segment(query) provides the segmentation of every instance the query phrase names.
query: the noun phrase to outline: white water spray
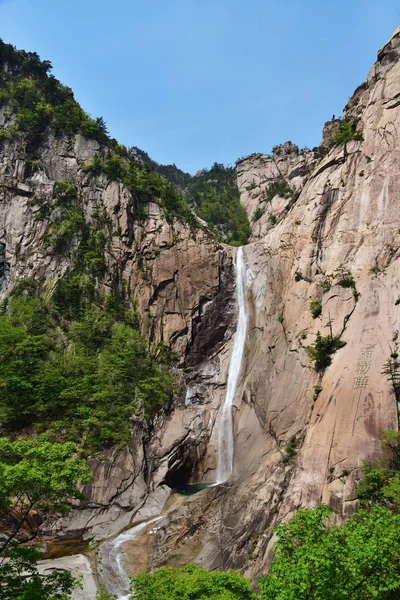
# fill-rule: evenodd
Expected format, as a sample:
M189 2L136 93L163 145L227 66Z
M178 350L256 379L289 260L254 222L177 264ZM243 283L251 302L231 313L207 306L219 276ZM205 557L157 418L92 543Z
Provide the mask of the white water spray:
M243 355L245 346L247 326L246 297L246 269L243 254L243 248L239 247L237 251L236 262L236 290L238 309L238 315L237 328L234 337L228 375L227 390L225 400L220 418L218 437L217 470L216 484L224 483L229 477L233 468L233 455L234 451L232 407L239 377L241 370Z
M149 525L161 519L163 517L158 517L142 523L122 533L112 540L103 544L100 550L102 573L102 577L108 591L115 595L120 600L128 600L135 595L129 592L130 584L129 576L125 571L123 565L123 559L124 553L122 547L124 543L135 539L139 533Z

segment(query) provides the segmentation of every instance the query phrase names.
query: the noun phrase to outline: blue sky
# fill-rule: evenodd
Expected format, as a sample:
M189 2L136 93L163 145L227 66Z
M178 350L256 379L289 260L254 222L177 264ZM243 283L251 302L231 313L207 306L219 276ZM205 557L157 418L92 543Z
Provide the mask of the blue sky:
M319 143L323 124L334 112L337 116L357 85L362 83L379 50L400 22L400 0L302 0L118 0L67 0L0 0L0 37L20 48L37 52L53 63L55 76L74 90L77 99L93 117L103 116L113 137L127 145L138 145L160 163L174 163L192 173L217 161L232 165L237 158L255 152L269 152L273 145L289 140L301 146L313 147Z

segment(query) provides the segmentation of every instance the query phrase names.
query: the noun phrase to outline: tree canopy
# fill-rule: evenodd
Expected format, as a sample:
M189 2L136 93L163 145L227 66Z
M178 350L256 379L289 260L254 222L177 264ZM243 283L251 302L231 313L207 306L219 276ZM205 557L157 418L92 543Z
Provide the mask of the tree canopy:
M133 581L134 595L135 600L174 600L178 599L183 600L256 600L256 596L252 589L249 581L243 577L236 571L221 572L217 571L210 572L203 568L199 568L194 565L188 565L181 568L160 568L153 574L143 573L135 577Z
M260 596L262 600L349 600L388 599L394 591L400 592L400 516L381 506L374 507L371 511L360 510L343 525L335 527L330 520L332 511L323 505L311 510L299 510L290 523L279 525L275 532L278 537L276 545L276 553L269 572L259 580Z
M77 486L90 480L91 474L85 462L76 456L76 448L73 443L55 444L27 438L21 438L14 441L0 437L0 529L2 533L0 544L0 595L3 600L67 600L74 584L73 576L67 571L55 571L47 575L39 575L37 564L41 554L37 548L20 546L26 540L26 532L30 530L30 538L34 538L37 532L32 526L31 515L40 510L43 514L66 507L66 503L75 498L82 498ZM24 526L26 530L25 535L21 536Z
M40 294L36 297L23 293L9 297L0 319L0 358L2 365L0 373L0 426L6 434L31 425L39 433L44 433L50 441L79 441L89 450L129 441L131 416L136 414L144 417L150 425L157 413L171 401L173 389L173 378L169 368L167 354L162 347L149 351L147 343L136 328L134 315L120 303L117 314L107 301L90 302L89 294L80 295L75 284L85 285L85 276L76 273L73 279L67 276L57 284L53 298L49 301Z
M205 170L196 175L186 188L185 197L188 203L200 218L207 222L211 230L215 232L221 241L238 246L246 244L250 233L249 222L245 208L241 204L239 191L237 186L235 169L215 162L210 170Z

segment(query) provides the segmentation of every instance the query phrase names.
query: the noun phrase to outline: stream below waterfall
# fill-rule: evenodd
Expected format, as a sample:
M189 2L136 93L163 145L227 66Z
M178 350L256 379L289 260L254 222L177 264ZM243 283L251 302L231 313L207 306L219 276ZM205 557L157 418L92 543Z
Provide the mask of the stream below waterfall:
M246 268L244 259L243 248L239 246L236 256L236 291L238 310L237 328L234 337L228 373L227 390L225 400L219 420L217 457L217 471L216 484L224 483L229 477L233 468L234 441L233 430L233 421L232 408L235 397L238 382L242 367L242 363L246 339L247 325L246 294Z
M99 553L101 573L101 579L107 590L118 598L118 600L128 600L132 596L129 592L130 586L130 581L129 576L124 567L124 559L126 554L124 550L123 545L134 540L145 528L161 519L163 517L157 517L141 523L125 531L113 539L102 544ZM152 530L148 532L151 534Z

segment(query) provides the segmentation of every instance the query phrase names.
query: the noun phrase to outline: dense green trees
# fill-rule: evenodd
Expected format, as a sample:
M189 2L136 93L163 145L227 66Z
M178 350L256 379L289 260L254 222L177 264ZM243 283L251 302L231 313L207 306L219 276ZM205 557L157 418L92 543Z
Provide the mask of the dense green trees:
M135 600L185 600L256 600L257 596L252 590L250 583L236 571L220 572L216 571L210 572L203 568L199 568L194 565L189 565L178 569L170 568L161 568L152 575L143 573L134 578L134 596Z
M249 221L245 210L240 201L240 197L236 182L235 168L226 167L222 164L214 163L210 170L203 171L194 177L186 189L185 196L187 201L199 217L207 222L212 231L216 233L221 240L233 245L245 245L250 233Z
M0 421L3 432L14 431L32 425L37 432L44 432L52 440L82 440L87 448L93 449L105 445L127 442L129 438L130 418L133 414L143 415L150 425L159 410L170 403L173 387L173 379L165 359L165 353L149 352L146 342L135 328L135 316L129 309L120 307L118 316L112 308L112 303L83 305L79 302L75 307L76 314L72 317L67 301L61 302L62 294L57 287L54 301L45 301L41 295L33 298L26 293L10 297L0 317L0 359L2 366L0 374ZM70 294L68 290L69 281L64 283L67 290L66 298L76 294L75 280ZM62 310L66 304L66 320ZM75 279L80 281L81 275L76 274Z
M395 590L400 591L400 566L399 562L400 540L400 516L382 506L373 507L370 511L360 510L342 526L334 526L330 519L332 512L324 505L312 510L300 510L289 523L280 525L276 531L278 538L275 557L271 565L271 572L263 577L258 583L261 598L267 600L367 600L371 598L384 599L391 598Z
M3 534L0 543L0 595L3 600L68 600L74 581L70 573L65 571L55 571L46 575L40 575L37 566L41 551L34 547L22 547L20 535L32 513L40 510L43 514L54 509L60 510L73 498L82 497L76 485L89 481L91 475L84 461L77 458L75 444L56 444L25 438L18 439L12 442L5 438L0 438L0 529ZM32 540L36 534L30 522Z
M0 542L0 556L13 541L33 510L58 508L69 499L81 497L76 486L78 482L87 482L90 478L90 473L84 460L75 459L76 447L73 443L60 444L26 438L18 439L13 442L6 438L0 438L0 522L10 522L11 515L12 531L6 539Z
M35 144L39 143L47 127L51 127L57 135L73 135L77 133L96 139L103 144L108 142L107 130L103 119L92 120L79 105L74 98L73 92L68 88L64 86L51 74L51 63L47 61L41 61L37 54L23 51L18 51L12 46L0 40L0 105L7 102L10 114L14 114L14 122L0 132L0 138L12 138L16 132L26 132L31 143ZM7 72L3 71L5 65L9 66Z

